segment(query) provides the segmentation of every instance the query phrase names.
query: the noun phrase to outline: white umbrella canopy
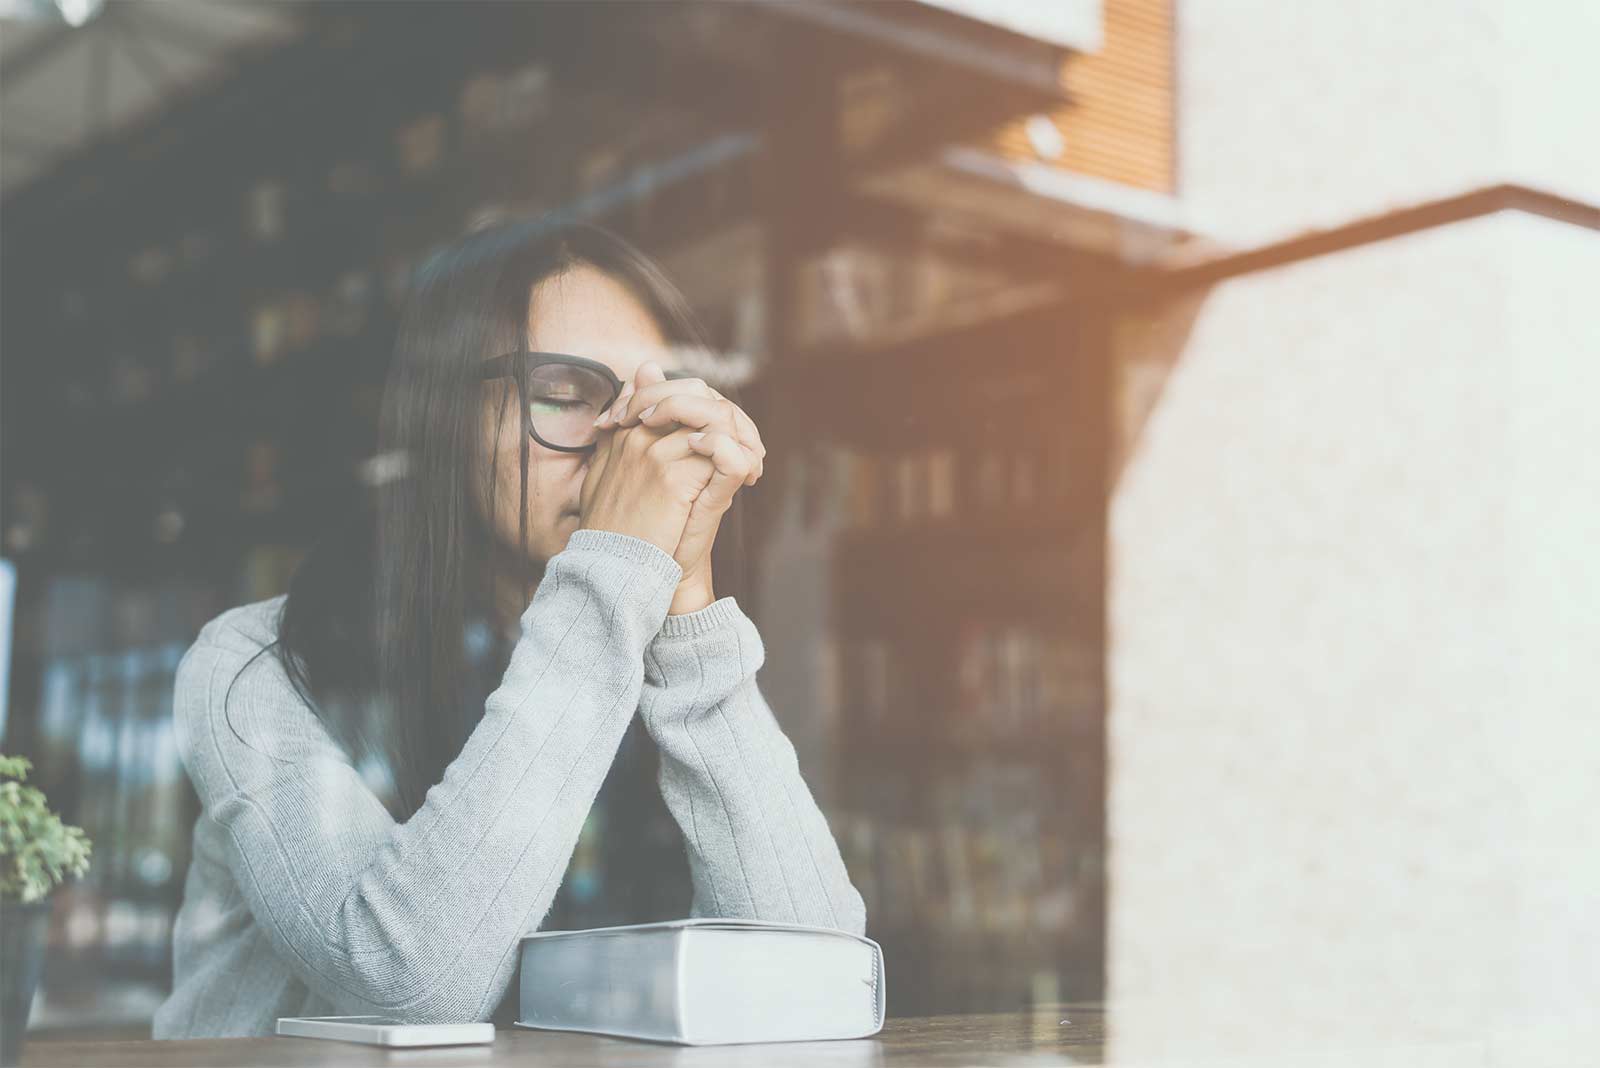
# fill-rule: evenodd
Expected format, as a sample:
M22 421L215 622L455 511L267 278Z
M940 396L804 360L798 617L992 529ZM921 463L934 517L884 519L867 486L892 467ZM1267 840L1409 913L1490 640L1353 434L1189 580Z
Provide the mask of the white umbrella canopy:
M200 0L122 0L107 4L99 0L0 0L0 193L7 196L97 140L114 133L215 81L243 52L275 46L299 34L299 5L263 3L207 3Z

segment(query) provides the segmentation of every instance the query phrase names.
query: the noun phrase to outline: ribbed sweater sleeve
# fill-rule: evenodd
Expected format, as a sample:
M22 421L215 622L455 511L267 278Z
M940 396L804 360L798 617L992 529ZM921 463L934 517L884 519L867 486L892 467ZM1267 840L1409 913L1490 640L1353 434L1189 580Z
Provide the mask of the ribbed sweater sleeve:
M667 617L645 652L641 716L661 752L659 782L663 797L684 834L694 891L691 915L762 919L829 927L863 935L865 927L864 901L851 882L832 833L800 773L796 752L757 686L756 675L766 656L758 629L730 595L694 613Z
M176 688L176 734L181 755L200 796L204 816L226 830L229 866L255 918L270 934L272 944L306 984L348 1014L381 1013L419 1022L488 1019L515 972L519 938L537 928L553 899L586 817L641 697L643 651L662 624L682 571L670 555L648 541L612 532L579 529L551 560L520 622L521 631L501 683L487 699L482 720L413 817L397 824L310 708L295 693L277 661L224 627L204 632L180 664Z

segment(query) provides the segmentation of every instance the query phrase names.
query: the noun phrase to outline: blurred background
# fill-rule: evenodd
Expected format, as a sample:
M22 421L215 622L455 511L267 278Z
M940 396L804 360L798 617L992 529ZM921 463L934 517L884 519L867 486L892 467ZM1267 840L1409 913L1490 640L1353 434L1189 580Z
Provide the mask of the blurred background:
M506 217L563 211L602 222L661 259L721 348L751 369L742 395L775 460L746 500L744 604L769 649L760 682L836 835L888 963L890 1015L985 1011L1075 1000L1126 1002L1121 1050L1162 1054L1179 1034L1253 1047L1267 1018L1298 1038L1332 1035L1357 1011L1381 1034L1475 1035L1492 1007L1535 1021L1600 993L1596 860L1596 670L1600 342L1591 308L1600 259L1595 12L1582 3L1273 4L1194 0L348 4L7 0L0 4L1 545L16 579L0 747L33 758L37 784L96 841L92 873L55 894L47 969L31 1026L143 1027L170 984L172 932L197 805L170 737L172 672L200 625L227 607L276 595L328 518L385 475L374 449L380 384L412 267L453 236ZM681 888L656 882L676 828L623 824L593 811L548 925L582 928L668 916ZM648 762L618 764L616 791L655 790ZM1316 980L1288 985L1291 962L1310 959Z

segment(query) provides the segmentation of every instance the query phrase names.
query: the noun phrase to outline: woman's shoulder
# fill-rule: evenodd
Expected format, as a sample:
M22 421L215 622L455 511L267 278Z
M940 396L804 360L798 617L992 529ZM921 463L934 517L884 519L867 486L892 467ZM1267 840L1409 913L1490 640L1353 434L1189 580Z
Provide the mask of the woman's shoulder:
M179 754L208 809L234 793L266 782L279 765L310 759L348 760L285 672L276 643L286 594L229 608L207 622L180 661L174 682L173 723Z
M306 706L285 672L275 644L286 594L226 609L204 625L178 665L175 681L174 708L180 736L199 735L225 720L231 735L264 752L277 752L286 736L304 736L308 729L302 721Z
M254 654L277 640L282 611L288 594L281 594L273 597L233 607L222 612L202 626L194 644L198 646L210 646L237 653Z
M256 676L263 672L274 673L276 657L271 651L277 638L281 613L287 595L273 597L229 608L205 623L179 662L175 684L180 705L186 704L185 698L192 698L197 707L208 706L214 694L231 692L234 684L249 670Z

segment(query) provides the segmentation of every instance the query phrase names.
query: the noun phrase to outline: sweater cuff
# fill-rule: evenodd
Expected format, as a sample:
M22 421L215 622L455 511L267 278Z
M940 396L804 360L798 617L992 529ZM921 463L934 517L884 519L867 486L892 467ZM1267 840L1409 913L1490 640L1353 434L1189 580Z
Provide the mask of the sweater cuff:
M641 538L612 531L589 528L580 528L571 534L564 550L597 551L619 557L642 566L665 582L675 587L682 578L682 568L672 556L653 543Z
M695 637L712 633L719 629L732 624L742 613L733 595L727 595L696 611L675 615L667 615L657 637L668 638Z
M744 613L733 596L727 596L700 610L678 616L668 616L646 647L644 658L645 686L677 690L687 687L682 698L699 709L722 701L746 680L752 680L765 661L765 646L755 623ZM664 706L675 706L677 701L667 701Z

